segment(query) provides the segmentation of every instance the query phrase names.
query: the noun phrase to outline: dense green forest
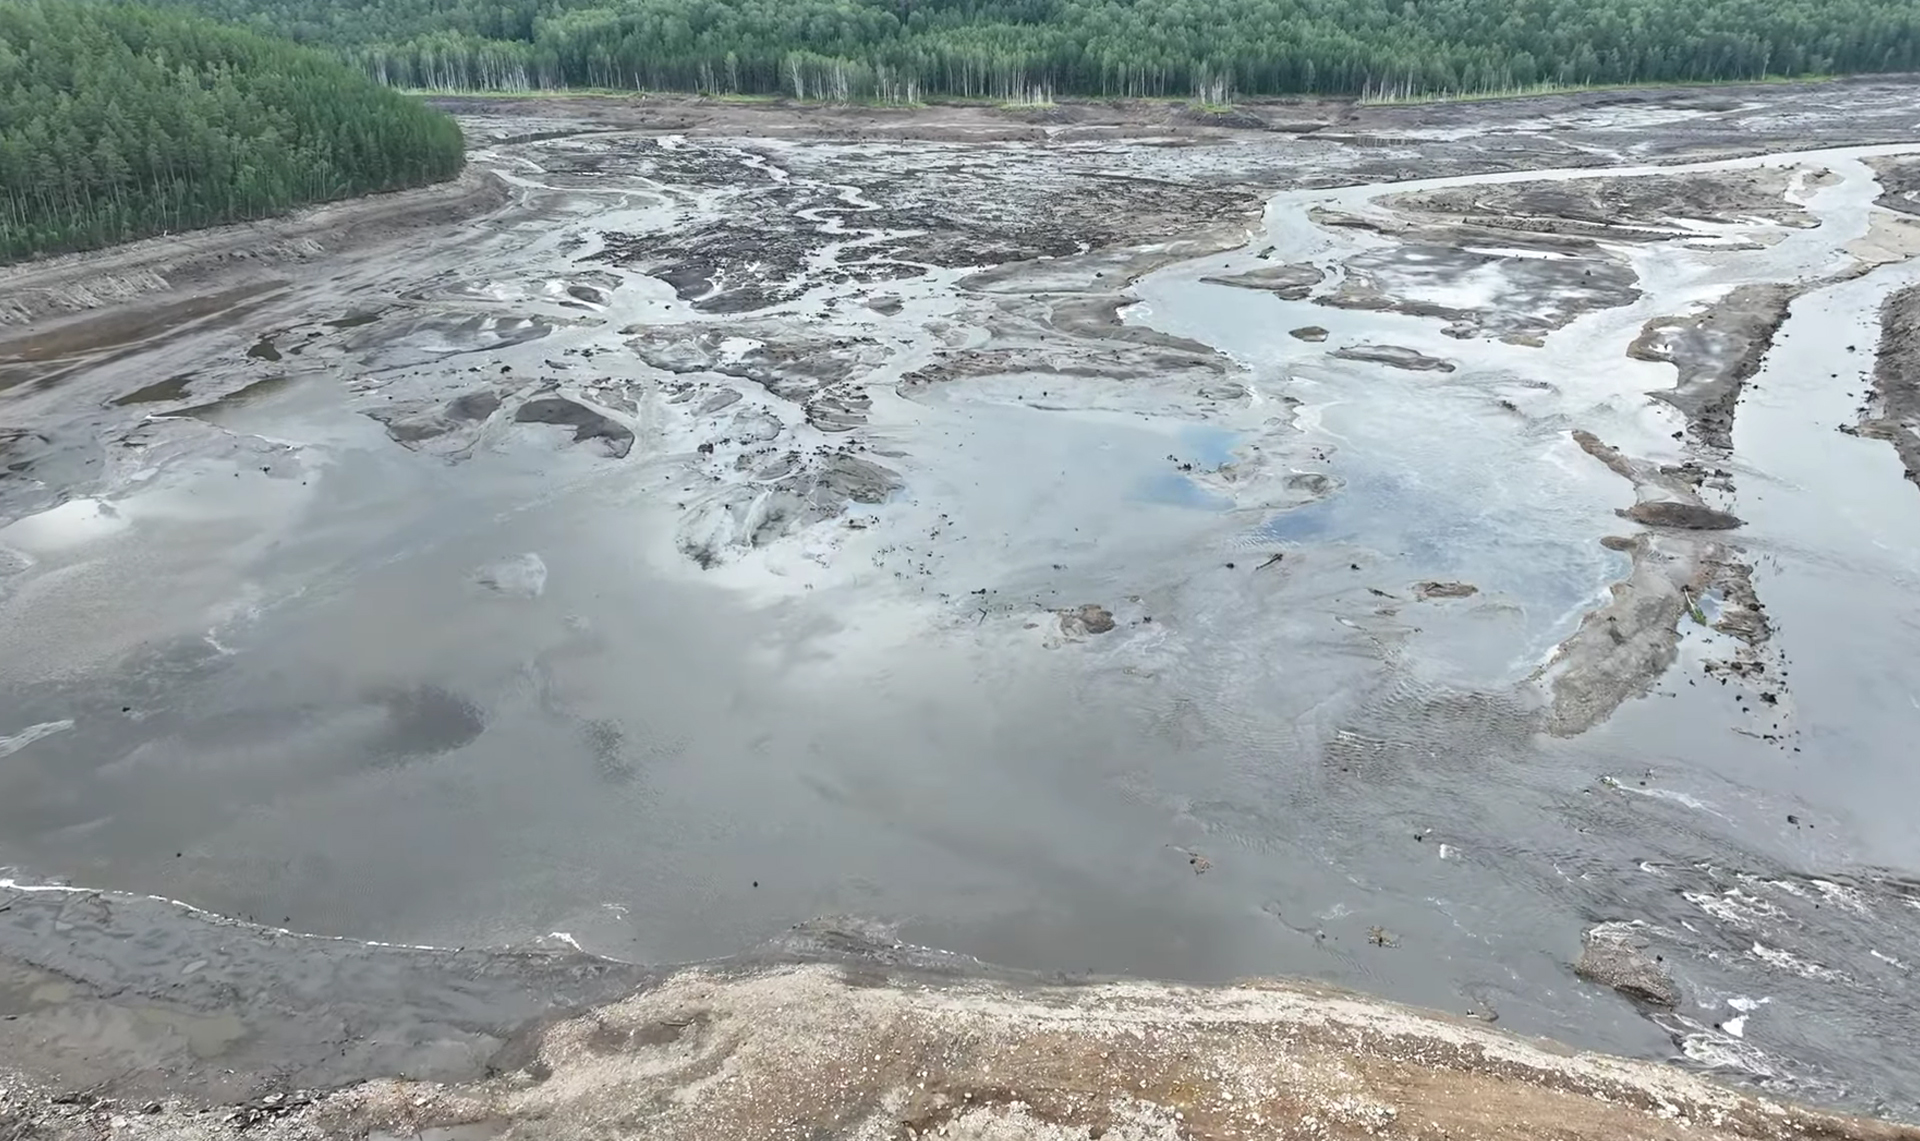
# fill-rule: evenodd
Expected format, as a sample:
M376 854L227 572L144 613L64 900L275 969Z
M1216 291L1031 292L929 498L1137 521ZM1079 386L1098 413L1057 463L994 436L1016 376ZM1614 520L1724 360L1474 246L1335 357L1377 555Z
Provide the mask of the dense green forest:
M1535 86L1732 79L1920 69L1920 5L1911 0L176 0L229 20L338 50L381 81L411 88L512 90L599 87L906 100L930 94L995 97L1193 95L1218 101L1239 94L1318 92L1364 95L1495 91Z
M0 0L0 260L97 246L166 231L261 217L305 203L447 179L463 166L463 141L453 120L376 83L331 56L182 13L49 0Z

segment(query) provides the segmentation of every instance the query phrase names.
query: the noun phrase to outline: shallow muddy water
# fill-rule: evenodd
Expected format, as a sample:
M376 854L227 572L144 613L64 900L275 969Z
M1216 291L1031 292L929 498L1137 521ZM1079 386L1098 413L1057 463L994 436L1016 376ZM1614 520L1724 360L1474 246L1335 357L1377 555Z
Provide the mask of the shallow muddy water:
M1696 164L1692 174L1786 179L1769 201L1809 224L1729 211L1583 247L1462 231L1471 266L1396 272L1414 238L1328 220L1396 221L1389 195L1672 174L1651 167L1486 174L1269 194L1263 220L1225 224L1208 245L1143 230L1121 255L1085 240L1003 273L1027 231L1021 170L1084 169L1083 183L1261 180L1261 156L1107 143L1064 151L950 144L805 144L607 134L481 151L517 190L511 207L412 247L339 256L255 313L133 346L14 406L39 440L0 535L0 865L17 877L162 896L278 929L444 947L569 946L639 964L728 956L822 914L1016 969L1200 979L1303 974L1589 1046L1710 1066L1800 1097L1914 1116L1920 849L1911 821L1920 631L1904 601L1920 580L1920 501L1886 443L1840 434L1865 394L1879 299L1920 272L1900 262L1840 282L1877 190L1858 149ZM1735 537L1774 632L1758 647L1683 618L1675 663L1595 729L1566 739L1542 732L1543 668L1631 571L1633 485L1576 443L1577 429L1647 463L1718 467L1698 497L1746 521ZM1804 287L1740 400L1729 451L1703 451L1683 412L1646 394L1674 386L1673 365L1626 355L1643 327L1769 281ZM1586 929L1635 923L1682 987L1678 1009L1648 1012L1571 974ZM919 182L1005 177L1009 208L952 236L905 196ZM1319 266L1325 282L1304 299L1201 281L1283 263ZM1525 311L1538 345L1462 335L1461 315ZM1323 304L1359 266L1400 311ZM1534 262L1606 267L1579 307ZM1333 356L1354 346L1396 346L1450 370ZM1112 326L1062 316L1077 297L1120 308ZM1715 671L1742 652L1773 670L1760 682ZM87 454L103 474L55 480L57 457ZM1110 611L1111 631L1059 612Z

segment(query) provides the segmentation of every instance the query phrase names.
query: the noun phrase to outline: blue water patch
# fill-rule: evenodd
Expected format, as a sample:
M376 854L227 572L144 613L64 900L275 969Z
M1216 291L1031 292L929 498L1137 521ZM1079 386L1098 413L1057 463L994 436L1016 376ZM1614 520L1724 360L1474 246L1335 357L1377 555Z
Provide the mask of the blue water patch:
M1289 541L1323 540L1330 536L1333 520L1333 500L1322 500L1276 514L1254 530L1255 537L1262 540Z
M1182 459L1189 460L1205 468L1214 469L1232 461L1232 448L1238 443L1242 433L1214 426L1196 425L1182 428L1179 437L1183 452Z
M1136 494L1136 498L1156 503L1207 510L1224 510L1232 506L1231 501L1201 487L1185 476L1175 473L1164 473L1142 481Z

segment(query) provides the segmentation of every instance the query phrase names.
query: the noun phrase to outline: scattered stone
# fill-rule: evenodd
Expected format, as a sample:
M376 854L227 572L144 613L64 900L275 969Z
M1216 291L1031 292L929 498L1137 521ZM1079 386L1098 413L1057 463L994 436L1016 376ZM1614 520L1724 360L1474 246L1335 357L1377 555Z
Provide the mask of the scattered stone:
M1478 593L1478 588L1474 585L1461 582L1426 581L1416 584L1412 590L1420 600L1465 598Z
M1063 610L1059 612L1061 631L1067 634L1100 634L1112 631L1115 627L1115 621L1111 612L1103 606L1089 603L1075 609Z
M1743 526L1743 521L1729 513L1698 504L1669 501L1640 502L1617 513L1622 516L1652 526L1697 530L1729 530Z
M1329 335L1329 331L1323 327L1315 326L1304 326L1290 331L1291 336L1304 342L1318 343L1326 341Z
M1610 987L1634 1001L1669 1008L1677 1005L1681 994L1662 962L1646 953L1647 941L1632 934L1628 924L1604 924L1589 931L1583 938L1584 950L1574 969L1577 976L1587 981Z

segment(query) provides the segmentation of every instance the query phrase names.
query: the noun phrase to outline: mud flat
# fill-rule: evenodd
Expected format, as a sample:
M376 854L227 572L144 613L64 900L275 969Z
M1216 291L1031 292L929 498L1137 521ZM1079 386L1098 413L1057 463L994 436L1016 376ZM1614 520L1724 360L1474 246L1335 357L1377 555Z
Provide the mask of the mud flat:
M1274 100L1222 118L1162 104L838 110L683 99L459 100L474 175L430 202L343 204L335 217L195 235L178 263L164 245L8 271L0 360L0 842L0 1056L16 1106L62 1128L465 1138L614 1127L610 1098L679 1092L627 1131L687 1135L689 1113L748 1137L770 1129L752 1091L805 1078L800 1129L993 1136L1258 1135L1223 1094L1302 1130L1496 1132L1549 1118L1572 1135L1765 1135L1761 1097L1920 1117L1913 948L1920 935L1907 683L1920 635L1903 617L1920 576L1920 505L1894 447L1907 301L1920 279L1902 200L1915 87L1866 81L1387 108ZM919 1069L780 1060L813 1008L854 1026L833 1049L908 1056ZM1215 987L1281 975L1476 1019L1470 1028L1286 986ZM1658 965L1656 986L1592 968L1596 931ZM1484 1028L1690 1070L1547 1057ZM1182 1069L1184 1041L1241 1061L1213 1076ZM1320 1016L1352 1053L1337 1073Z

